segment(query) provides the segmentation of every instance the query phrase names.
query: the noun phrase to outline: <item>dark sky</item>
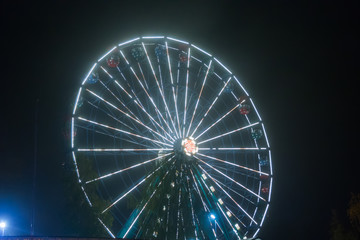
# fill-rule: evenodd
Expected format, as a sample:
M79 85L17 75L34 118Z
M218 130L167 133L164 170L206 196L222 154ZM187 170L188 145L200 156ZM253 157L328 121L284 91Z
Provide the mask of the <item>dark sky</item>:
M211 52L235 73L252 95L265 123L270 140L273 156L274 180L272 202L260 236L264 239L328 239L332 209L336 209L344 216L351 192L360 192L358 168L358 139L359 133L357 112L359 108L358 89L355 85L359 80L359 39L357 35L359 24L359 2L353 1L255 1L244 3L203 1L199 2L171 1L160 2L156 1L100 1L96 2L80 1L50 1L46 3L8 0L1 2L1 45L0 176L0 219L5 218L9 223L8 235L28 235L30 230L32 183L35 139L34 135L36 99L39 99L38 130L38 159L36 183L36 235L69 235L64 223L68 220L60 214L67 210L62 181L64 168L60 164L68 160L67 143L62 134L64 123L71 114L71 106L82 80L94 62L115 44L141 35L158 34L172 36L192 42Z

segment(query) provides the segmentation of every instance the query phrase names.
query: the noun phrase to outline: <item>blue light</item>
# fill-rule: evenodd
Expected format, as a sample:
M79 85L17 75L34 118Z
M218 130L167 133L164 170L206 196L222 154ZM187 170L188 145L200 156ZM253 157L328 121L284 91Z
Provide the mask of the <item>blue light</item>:
M213 218L213 220L217 218L214 216L216 215L212 214L210 216L212 220Z
M0 224L0 228L5 228L6 227L6 223L3 221L1 221Z
M0 227L2 230L2 236L4 236L4 234L6 226L6 222L2 221L0 223Z

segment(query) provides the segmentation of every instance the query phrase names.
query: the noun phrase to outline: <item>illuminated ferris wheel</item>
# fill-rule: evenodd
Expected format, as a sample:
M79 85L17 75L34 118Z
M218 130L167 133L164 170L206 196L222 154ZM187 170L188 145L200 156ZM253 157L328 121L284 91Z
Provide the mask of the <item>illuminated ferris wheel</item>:
M211 54L188 42L165 36L149 36L136 38L117 45L96 61L84 79L78 91L73 111L71 130L71 148L77 176L86 200L97 215L100 223L112 237L127 238L180 239L243 239L255 237L261 228L269 207L272 185L271 151L263 122L251 97L232 72Z

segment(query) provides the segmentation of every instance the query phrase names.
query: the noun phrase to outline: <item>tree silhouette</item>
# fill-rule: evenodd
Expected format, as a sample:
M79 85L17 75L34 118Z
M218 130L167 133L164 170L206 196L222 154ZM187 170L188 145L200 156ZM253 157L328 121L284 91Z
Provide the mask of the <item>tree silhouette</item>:
M340 220L337 210L332 210L332 217L330 226L330 230L331 240L355 240L360 239L360 194L356 194L355 196L352 192L347 211L348 221L345 222Z
M350 200L349 205L347 212L350 222L353 228L359 233L360 233L360 193L356 194L352 194L354 193L350 194L352 195Z
M98 220L100 212L110 203L100 198L97 193L98 183L94 183L86 188L88 196L91 199L92 207L90 207L83 193L73 168L75 167L71 166L68 171L64 171L63 182L65 190L66 211L64 213L64 224L69 235L79 237L108 237L108 234ZM85 162L88 164L83 164L80 175L86 179L90 179L96 176L95 166L92 162L84 156L79 156L77 160L79 164ZM102 214L101 219L107 226L111 227L114 220L110 214Z

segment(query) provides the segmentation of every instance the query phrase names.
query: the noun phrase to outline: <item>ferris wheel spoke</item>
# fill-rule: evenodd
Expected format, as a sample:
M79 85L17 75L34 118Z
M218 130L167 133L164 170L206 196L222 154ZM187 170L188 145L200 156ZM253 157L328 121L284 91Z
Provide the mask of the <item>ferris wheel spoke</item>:
M201 195L201 193L198 186L194 175L192 170L190 169L191 174L194 182L195 184L196 190L198 191L196 191L198 194L200 198L204 208L205 213L208 209Z
M147 89L149 90L149 87L146 80L145 76L141 67L140 63L138 61L138 66L142 76L144 80L144 83Z
M86 89L87 91L93 95L107 104L113 108L117 110L127 117L136 122L150 131L161 137L166 140L170 142L170 143L174 143L173 142L167 139L167 138L156 131L152 129L146 125L144 123L133 117L129 114L123 111L117 107L113 104L107 101L95 93L91 91L88 89Z
M174 84L172 72L170 60L169 53L168 45L166 41L165 42L166 50L168 63L169 69L170 78L172 87L173 98L174 102L175 109L177 122L178 123L178 127L180 138L181 136L180 121L178 112L177 101L177 97L176 99Z
M125 92L127 96L131 99L133 98L129 92L125 90L125 88L116 80L114 80L115 84L119 86L121 89L121 90ZM122 75L124 80L127 81L125 77L125 76ZM133 90L130 86L132 93L133 91ZM119 68L118 70L120 71Z
M173 133L172 129L170 127L167 122L164 118L160 111L156 105L154 101L147 91L142 83L133 69L130 65L122 51L120 49L120 52L123 57L126 61L127 63L130 67L130 69L134 75L140 85L146 94L153 106L154 106L155 110L157 113L161 118L171 133Z
M158 188L162 183L167 175L169 171L169 169L164 175L164 176L158 184L156 188L150 196L146 203L145 203L143 207L138 214L129 227L125 233L123 237L123 238L127 238L126 237L131 229L138 219L143 211L146 207L147 205L150 201L156 192Z
M115 80L114 82L125 92L128 96L149 118L152 125L158 130L158 127L163 130L163 131L168 137L174 141L174 140L168 132L157 122L156 121L145 109L139 98L137 96L129 84L127 85L130 87L131 91L134 95L135 99ZM125 81L128 81L124 78L126 77L123 77ZM118 70L120 71L119 68ZM157 126L154 125L156 124Z
M141 131L134 123L135 122L131 122L133 127L131 127L128 125L119 120L118 117L114 117L115 114L111 111L113 109L110 109L106 104L105 106L107 109L111 114L110 114L106 111L102 110L102 108L99 108L93 104L89 104L100 110L104 112L105 114L113 119L118 122L132 130L133 131L129 131L133 133L138 133L142 135L144 132L145 131ZM111 133L106 131L106 133L100 132L98 133L104 134L110 137L112 137L126 141L126 139L117 137L115 137L115 135ZM153 133L149 131L148 133L152 134L152 135L157 141L161 141L158 136L154 135ZM92 131L94 130L87 128L85 129ZM160 145L157 143L152 143L158 145ZM132 139L134 139L130 136L127 137L129 137ZM93 131L95 132L97 132L98 131Z
M117 118L111 114L110 114L101 108L97 106L89 101L87 101L88 104L97 109L103 112L111 118L123 125L130 129L134 131L135 129L131 127Z
M112 238L117 238L115 236L110 230L103 222L99 217L98 220L101 224L106 230L110 235Z
M144 182L146 182L144 181L154 173L152 173L147 176L147 177L143 179L133 187L125 193L110 205L105 209L102 211L102 215L103 214L116 204L125 197L131 192L139 186Z
M199 166L202 170L222 191L234 202L236 206L240 208L251 220L253 222L257 225L259 224L245 211L243 207L241 207L239 203L224 189L219 185L217 181L215 181L213 177L204 169L200 166Z
M193 136L206 117L209 112L217 101L221 95L225 88L228 84L230 81L232 77L229 77L229 78L224 85L212 103L209 107L207 111L206 111L204 115L197 125L193 132L192 132L191 136Z
M119 101L120 103L132 116L138 120L139 120L133 112L127 107L125 103L120 100L108 87L100 80L99 81L104 87L105 88L110 92L113 97L117 99L118 103Z
M202 229L200 227L200 232L202 237L203 237L203 239L206 239L204 233ZM196 221L199 227L200 223L198 218L196 215ZM197 239L201 239L201 238L199 238Z
M137 232L135 236L135 239L138 239L139 235L140 234L145 223L146 218L145 220L144 218L144 220L140 226L140 227Z
M251 127L255 126L259 124L259 122L255 122L257 123L250 124L247 126L236 129L223 134L221 134L217 136L210 138L198 143L198 145L202 144L206 142L208 142L221 137L226 136L233 133L246 129L250 127Z
M168 234L169 220L170 206L170 198L168 198L167 210L166 225L166 231L165 240L167 240Z
M206 203L203 199L202 196L201 192L203 193L205 197L209 204L210 205L209 199L208 198L205 193L205 190L204 190L200 181L195 179L196 178L194 175L193 171L190 169L191 174L197 191L196 191L200 197L202 203L204 208L204 211L210 213L210 207L208 207ZM210 217L208 217L209 223L215 238L217 239L216 233L212 223ZM211 194L210 190L204 181L204 180L201 176L200 178L201 180L209 193ZM200 192L199 185L203 191ZM199 181L200 182L197 185L197 181Z
M168 148L150 148L136 149L138 148L133 149L129 148L123 149L118 149L100 148L80 148L76 150L80 152L150 152L167 151L171 151L174 149Z
M196 240L198 237L197 231L196 229L195 218L194 214L193 201L191 195L190 185L189 182L189 178L187 178L187 183L188 191L189 199L191 210L192 221L194 228L194 232Z
M159 127L172 141L175 141L175 139L160 125L146 110L142 105L141 107L141 103L136 100L134 100L135 104L139 106L138 107L149 117L151 123L153 124L155 128Z
M161 96L162 97L165 108L169 116L171 122L173 126L176 136L179 137L179 136L176 129L174 122L172 118L168 107L165 98L164 93L161 88L161 87L157 78L154 70L152 65L148 54L145 46L143 42L142 44L143 48L147 57L150 67L155 79L157 85Z
M237 214L232 213L234 212L230 210L232 209L230 209L226 206L224 207L228 210L227 211L231 212L229 213L236 218L236 220L242 224L242 226L246 227L247 226L243 223L244 222L240 220L236 215Z
M171 147L172 147L172 145L162 142L152 139L136 134L126 131L116 128L99 123L95 121L90 120L80 117L77 118L80 120L85 121L91 123L95 125L101 126L105 128L114 130L125 134L133 136L146 140L151 141L164 145Z
M77 124L76 126L83 129L99 134L115 139L117 139L128 143L135 144L135 146L141 146L147 148L161 147L165 147L163 145L156 142L150 141L140 141L136 138L135 138L131 135L123 134L125 135L119 134L121 135L114 134L114 132L107 131L109 130L109 129L105 127L101 128L98 130L97 130L93 128L89 128L88 126L80 125L82 124ZM92 123L90 123L90 125L95 125Z
M217 205L224 217L227 221L227 222L232 229L235 234L239 240L241 240L241 239L237 232L231 223L228 217L223 210L219 204L220 203L216 203Z
M140 122L141 120L126 106L112 91L100 80L98 81L115 97L121 104L134 118ZM156 136L155 137L154 132L151 132L152 135L157 139L158 139L158 136ZM170 143L171 141L166 138L162 137L164 139L168 140ZM144 123L143 126L145 126ZM158 135L161 133L157 134ZM105 72L105 69L104 70Z
M113 76L102 66L99 67L104 71L102 72L105 72L112 80L113 78Z
M179 87L179 83L180 67L180 60L178 61L177 70L176 84L175 97L177 103L178 101L178 97ZM182 131L180 130L179 134L180 134L180 137L184 137L182 135ZM180 123L179 122L179 130L180 129L181 129L181 127ZM178 118L178 123L179 121L180 122L180 115Z
M264 172L263 172L253 169L237 164L233 163L217 158L203 154L199 153L197 153L198 155L211 159L221 162L234 166L235 166L239 168L245 169L245 170L257 173L261 175L264 175L269 176L269 174Z
M191 50L189 49L191 49L189 46L188 50L188 54L187 69L186 77L185 94L184 111L183 128L183 136L185 136L185 130L186 120L187 102L188 88L189 74L190 58L190 54Z
M116 174L118 174L126 171L143 165L168 156L173 153L170 153L166 154L162 155L164 156L159 156L155 158L148 160L142 162L120 170L106 174L94 179L86 181L85 184L87 184L98 181L102 179L110 177Z
M116 67L120 74L122 78L126 83L126 84L130 90L134 95L135 97L136 95L135 93L134 90L129 83L129 81L125 76L121 70L120 70L118 66ZM117 80L114 80L115 83L125 92L127 96L131 99L133 98L129 92L127 91L126 90ZM128 64L126 57L125 59L126 61L128 66L129 66L129 62Z
M133 98L133 96L126 91L116 80L114 82L128 95L130 99L132 99L137 106L149 117L150 121L154 126L156 128L157 128L154 124L155 124L173 141L175 141L175 139L159 124L146 110L143 106L141 102L134 92L132 91L136 99L134 99Z
M158 116L159 120L162 119L169 129L171 133L172 132L167 123L158 109L150 96L144 87L142 83L137 75L133 69L130 65L123 52L120 50L121 55L122 55L130 69L132 73L135 77L142 88L148 97L155 108L156 115ZM139 100L140 105L142 105L140 100L135 93L133 89L130 85L129 82L122 73L119 68L117 68L118 70L121 74L124 79L127 83L128 87L129 87L137 100L138 102ZM140 64L138 62L139 67L141 68ZM145 78L144 81L146 84ZM142 73L142 70L141 71Z
M178 206L177 217L176 232L176 239L178 239L179 227L180 212L181 196L181 188L179 188L179 192L178 197L179 195L178 202Z
M200 177L201 181L200 183L200 181L199 180L199 184L201 187L201 183L202 182L204 186L205 186L210 196L214 197L212 191L207 185L205 182L203 177ZM217 239L217 237L215 229L213 226L212 221L211 223L211 218L212 217L208 216L208 219L213 232L215 238ZM208 198L207 198L204 190L202 187L203 191L203 195L204 194L206 198L209 203L210 207L211 205ZM214 225L216 226L216 221ZM210 208L208 208L209 210L210 213ZM218 202L216 201L214 202L216 203ZM212 200L214 201L214 199Z
M207 78L212 62L212 60L210 60L206 73L206 74L204 78L200 92L196 102L195 109L194 109L192 117L188 128L187 135L189 135L189 134L193 120L194 120L194 117L196 113L199 102L200 99L206 82Z
M120 50L121 55L122 55L130 69L133 74L142 88L152 104L155 109L156 114L158 117L160 121L161 118L170 131L172 134L172 131L166 120L164 118L160 111L156 105L154 101L142 83L132 67L130 65L123 52ZM135 97L136 96L135 92L134 92L129 83L128 82L128 86L132 89L131 90ZM140 102L140 99L137 97L136 97L139 102ZM146 84L145 78L144 81ZM140 67L140 64L139 65Z
M257 206L257 204L249 199L245 196L241 194L232 188L228 186L229 185L223 183L214 177L213 176L213 180L217 182L219 184L235 194L243 199L244 199L248 202L255 206Z
M244 176L251 178L258 181L259 177L257 177L253 174L248 173L240 172L236 169L232 168L229 168L219 165L221 163L217 162L213 162L211 163L213 167L217 168L218 170L222 170L228 174L226 175L232 174L230 173ZM219 173L215 173L213 174L217 174Z
M207 166L219 173L223 176L235 183L241 187L255 196L266 202L266 200L259 195L254 192L246 187L240 183L236 181L232 178L228 176L214 167L209 164L205 162L199 158L195 156L192 157L194 157Z
M223 203L224 204L222 200L220 203L220 199L219 199L215 201L215 202L218 208L222 213L225 219L226 219L232 229L233 229L239 240L240 238L237 233L237 232L233 227L227 215L228 214L225 214L222 208ZM214 188L212 189L208 187L204 180L205 179L207 179L203 176L201 179L204 185L207 189L210 195L214 197L213 194L214 190L215 192ZM198 167L204 172L210 177L212 177L200 166ZM224 235L224 231L220 228L220 229ZM216 234L214 230L214 234L216 237ZM240 206L239 204L239 207L243 210ZM215 223L216 225L216 221L215 219ZM213 182L215 182L214 179ZM250 214L249 216L251 217ZM220 227L219 224L218 226ZM203 175L205 175L204 173ZM220 205L221 203L221 207Z
M222 234L224 234L224 231L219 224L218 221L215 220L215 224L214 224L216 228L217 225L219 230L220 229Z
M130 193L138 187L143 183L150 177L160 169L164 166L159 166L159 167L145 177L134 186L131 188L126 192L118 198L115 201L102 211L102 215L103 214L116 204ZM168 163L174 156L167 160Z
M160 84L162 92L164 94L164 98L165 96L166 98L164 88L164 84L162 76L161 66L159 56L157 56L158 69L159 73Z
M159 90L160 94L163 98L164 94L164 92L162 84L162 81L159 85L159 81L157 77L151 62L149 55L145 46L143 42L141 43L147 58L150 68L155 80ZM158 58L157 56L157 60L158 62ZM161 81L161 78L160 80Z
M229 151L263 151L268 150L268 148L260 147L252 147L248 148L238 147L233 147L227 148L225 147L221 148L217 148L210 147L206 148L198 148L199 151L214 151L218 153Z
M111 138L117 139L123 141L137 145L147 148L151 148L155 146L152 145L149 145L138 142L140 141L131 140L124 138L116 136L112 134L106 132L102 132L97 130L91 129L87 127L80 125L75 126L89 131L93 131L95 133L107 136ZM161 144L150 142L158 146Z
M235 105L232 109L222 116L210 126L206 129L200 134L196 137L195 136L195 140L196 140L209 130L223 119L233 111L240 106L240 102L239 104Z
M185 229L184 216L183 218L184 214L184 210L182 208L181 210L181 217L182 227L184 235L185 235L186 232Z

